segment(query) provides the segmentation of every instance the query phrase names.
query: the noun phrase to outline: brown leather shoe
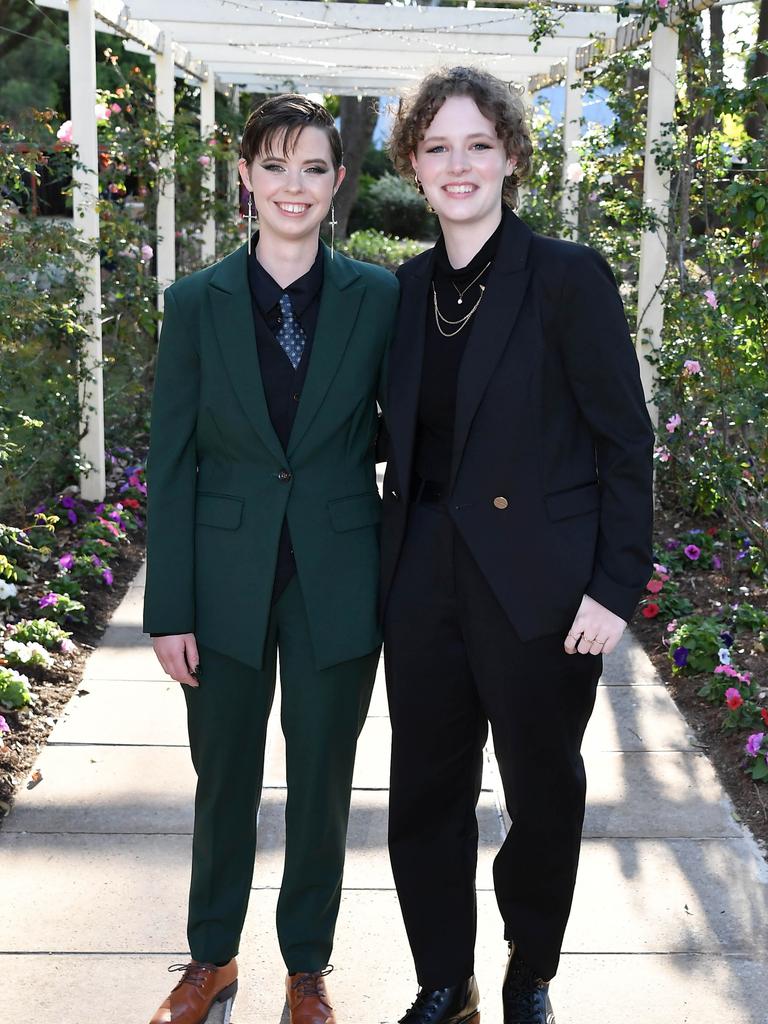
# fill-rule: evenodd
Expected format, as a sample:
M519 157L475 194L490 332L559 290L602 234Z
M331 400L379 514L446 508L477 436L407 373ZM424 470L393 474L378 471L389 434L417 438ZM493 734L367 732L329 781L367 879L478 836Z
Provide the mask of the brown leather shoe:
M237 964L234 958L221 968L212 964L193 961L187 964L173 965L168 971L183 971L182 977L152 1018L151 1024L206 1024L210 1018L212 1024L214 1008L216 1012L216 1024L229 1024L232 1006L237 989Z
M286 981L287 1001L290 1013L291 1024L336 1024L336 1018L329 1000L325 979L331 968L323 972L299 973L287 976Z

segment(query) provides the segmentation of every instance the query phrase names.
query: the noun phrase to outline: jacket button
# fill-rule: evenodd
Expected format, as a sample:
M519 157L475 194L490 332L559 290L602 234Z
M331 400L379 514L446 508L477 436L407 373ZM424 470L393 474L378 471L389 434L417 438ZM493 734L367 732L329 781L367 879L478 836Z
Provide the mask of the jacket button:
M508 508L508 500L503 496L498 496L493 499L493 504L496 509L503 510Z
M286 469L282 469L277 475L278 479L284 482L288 481L292 479L292 473Z
M393 490L391 492L392 499L396 501L399 500L399 495L397 491Z

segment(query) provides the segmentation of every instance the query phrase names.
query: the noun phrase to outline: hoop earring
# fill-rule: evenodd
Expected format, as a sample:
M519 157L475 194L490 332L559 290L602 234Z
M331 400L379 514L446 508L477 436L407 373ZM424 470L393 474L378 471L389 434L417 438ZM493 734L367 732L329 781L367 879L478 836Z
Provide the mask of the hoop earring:
M333 260L335 255L335 227L338 225L335 217L335 209L333 200L332 198L330 211L331 217L330 221L331 233L331 260Z
M253 194L250 190L248 194L247 221L247 235L248 233L247 248L248 254L250 255L252 251L253 212Z

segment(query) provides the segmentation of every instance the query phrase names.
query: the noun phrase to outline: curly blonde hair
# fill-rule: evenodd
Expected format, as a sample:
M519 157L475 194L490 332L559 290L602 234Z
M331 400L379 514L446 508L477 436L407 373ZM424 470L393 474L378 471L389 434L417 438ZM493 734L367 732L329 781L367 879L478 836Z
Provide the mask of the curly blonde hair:
M390 155L397 172L406 179L414 176L409 154L415 153L429 126L446 99L453 96L468 96L473 99L481 113L494 123L497 136L502 142L508 156L514 156L518 159L513 173L505 177L502 193L502 200L514 209L518 203L518 186L528 175L531 165L532 146L520 89L503 81L487 72L471 67L455 67L436 71L424 78L414 93L404 99L396 113L389 142Z

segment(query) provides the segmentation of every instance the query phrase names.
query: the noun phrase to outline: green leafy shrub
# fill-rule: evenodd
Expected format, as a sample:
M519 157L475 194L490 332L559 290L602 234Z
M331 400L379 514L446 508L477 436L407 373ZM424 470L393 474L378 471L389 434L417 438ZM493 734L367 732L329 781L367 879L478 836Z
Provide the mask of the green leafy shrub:
M46 619L23 619L10 627L10 636L23 643L38 643L50 651L60 649L72 636L71 632L65 630L56 622Z
M33 698L29 688L29 679L24 675L10 668L0 666L0 705L6 709L17 710L30 704Z
M395 271L402 263L423 251L424 245L410 239L394 238L376 230L356 231L340 246L341 250L354 259L377 264Z

